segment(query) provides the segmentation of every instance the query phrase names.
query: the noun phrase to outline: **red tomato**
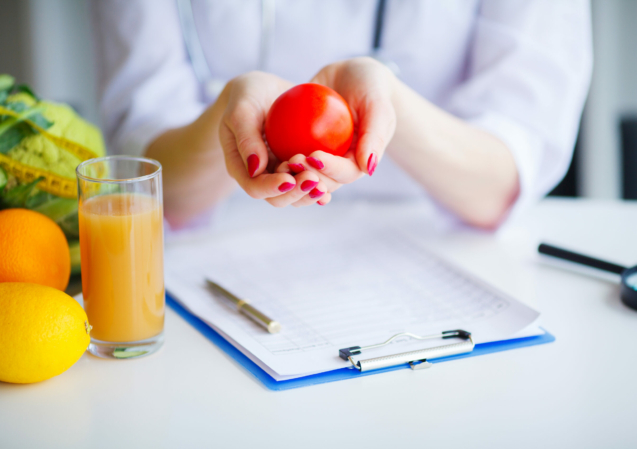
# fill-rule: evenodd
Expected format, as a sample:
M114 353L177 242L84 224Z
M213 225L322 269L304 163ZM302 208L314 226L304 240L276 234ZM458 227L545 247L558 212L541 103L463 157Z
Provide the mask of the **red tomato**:
M308 83L295 86L279 96L272 105L267 115L265 123L265 134L270 149L279 160L286 161L296 154L303 154L308 157L314 151L322 151L339 156L344 156L351 144L353 136L353 120L350 109L345 101L337 92L323 85Z

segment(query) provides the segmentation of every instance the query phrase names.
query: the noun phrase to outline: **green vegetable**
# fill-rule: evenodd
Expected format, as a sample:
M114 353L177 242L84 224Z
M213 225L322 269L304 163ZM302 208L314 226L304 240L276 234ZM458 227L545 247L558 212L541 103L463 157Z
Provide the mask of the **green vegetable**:
M22 92L27 94L33 98L37 101L40 102L41 100L31 89L30 87L24 84L20 84L22 85L19 85L15 88L17 92Z
M0 196L3 189L4 189L7 184L8 180L8 176L7 174L1 166L0 169Z
M41 134L33 133L25 137L7 152L7 156L23 164L40 169L68 178L76 178L75 169L81 161L73 154L58 146ZM38 103L43 110L42 116L53 125L47 128L45 123L37 123L49 133L77 143L91 150L98 156L105 156L105 149L101 134L97 128L80 118L69 106L51 103L42 101ZM9 102L23 102L28 105L35 104L33 99L24 94L15 94L9 97ZM0 143L0 153L3 147Z
M62 198L40 191L28 200L32 200L30 204L28 204L28 208L46 215L54 221L59 222L66 218L68 216L76 213L78 205L77 200ZM36 200L39 204L36 205Z
M41 213L47 216L56 222L61 228L68 239L79 238L79 223L77 210L78 206L77 200L57 197L45 192L40 191L29 198L27 202L27 207L33 210Z
M71 275L78 274L81 272L81 265L80 246L79 241L69 241L69 248L71 259Z
M11 149L20 143L25 138L40 132L24 120L29 120L40 128L47 129L54 125L42 115L44 109L40 104L40 100L27 85L15 86L13 77L6 75L0 75L0 106L19 114L18 117L0 114L0 153L5 154ZM13 93L23 95L22 101L10 101Z
M28 184L17 185L5 191L0 197L0 209L9 208L28 208L27 204L31 196L34 194L36 185L43 179L39 178Z
M67 237L68 238L79 238L79 220L77 210L75 212L60 219L57 223L61 228Z

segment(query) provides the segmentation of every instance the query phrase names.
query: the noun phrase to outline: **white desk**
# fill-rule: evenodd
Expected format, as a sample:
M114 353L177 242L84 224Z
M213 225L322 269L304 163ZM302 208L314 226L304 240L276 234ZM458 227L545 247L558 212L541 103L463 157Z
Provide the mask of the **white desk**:
M405 370L282 392L270 392L172 311L167 312L165 347L156 355L134 361L108 361L86 356L61 376L36 385L0 384L0 448L169 448L230 447L278 448L363 447L393 448L397 447L494 448L637 447L637 433L633 427L637 413L637 313L620 304L618 285L540 264L534 251L536 242L542 239L630 265L637 261L637 203L549 200L542 203L525 221L498 236L465 231L434 239L431 247L543 312L544 326L558 338L555 343L439 364L426 371Z

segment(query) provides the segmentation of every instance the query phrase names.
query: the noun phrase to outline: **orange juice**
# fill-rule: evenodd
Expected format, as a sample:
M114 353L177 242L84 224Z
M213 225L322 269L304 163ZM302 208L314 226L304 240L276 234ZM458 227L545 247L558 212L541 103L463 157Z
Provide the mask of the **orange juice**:
M96 196L80 203L79 212L83 293L85 309L92 328L91 335L93 339L109 342L134 342L154 337L162 332L164 323L163 242L163 215L161 202L142 194L124 193Z

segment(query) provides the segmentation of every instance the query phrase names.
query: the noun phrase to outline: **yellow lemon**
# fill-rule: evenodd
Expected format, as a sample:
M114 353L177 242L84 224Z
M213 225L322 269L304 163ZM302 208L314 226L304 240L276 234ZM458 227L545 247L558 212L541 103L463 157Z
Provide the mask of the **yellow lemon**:
M15 383L32 383L48 379L65 371L77 361L88 347L90 340L88 319L82 307L72 298L59 290L46 286L29 283L20 283L9 282L0 284L0 381Z

